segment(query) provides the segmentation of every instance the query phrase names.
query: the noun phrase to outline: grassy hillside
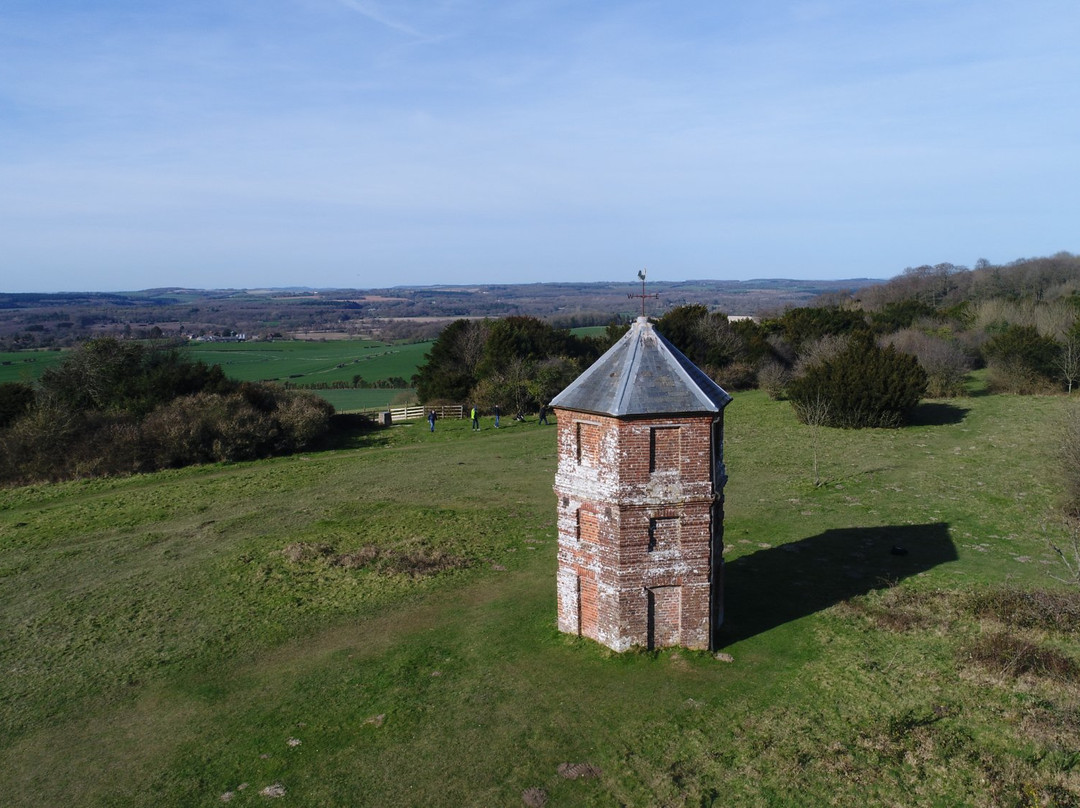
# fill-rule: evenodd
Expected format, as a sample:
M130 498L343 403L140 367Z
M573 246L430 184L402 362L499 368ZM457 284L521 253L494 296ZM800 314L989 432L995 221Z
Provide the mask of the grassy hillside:
M727 421L727 662L686 650L618 655L555 631L554 430L532 422L471 434L466 422L399 425L336 451L248 464L204 467L133 478L0 491L0 667L0 794L5 805L262 805L261 789L277 785L294 805L520 805L546 794L549 805L1071 805L1080 799L1077 602L1047 596L1029 603L1023 593L1050 587L1054 561L1044 541L1060 534L1048 517L1059 491L1048 451L1061 399L985 396L923 406L919 425L899 431L822 431L818 460L825 486L813 486L813 429L798 425L789 407L755 392L736 396Z

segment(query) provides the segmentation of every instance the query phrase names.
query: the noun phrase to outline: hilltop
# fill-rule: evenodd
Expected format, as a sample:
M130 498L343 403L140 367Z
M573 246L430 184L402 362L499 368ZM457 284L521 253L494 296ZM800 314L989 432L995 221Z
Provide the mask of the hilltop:
M402 425L358 436L349 447L249 463L213 464L146 475L0 490L0 606L8 630L0 649L0 794L7 805L264 805L266 788L302 805L827 805L1073 805L1080 796L1077 756L1078 595L1049 577L1060 569L1046 540L1063 538L1048 518L1062 491L1045 438L1060 413L1061 398L979 395L920 406L913 426L900 430L834 430L820 450L822 485L813 484L811 428L799 424L790 406L756 391L735 394L726 423L726 660L679 650L618 654L555 631L554 431L531 420L473 434L465 421Z

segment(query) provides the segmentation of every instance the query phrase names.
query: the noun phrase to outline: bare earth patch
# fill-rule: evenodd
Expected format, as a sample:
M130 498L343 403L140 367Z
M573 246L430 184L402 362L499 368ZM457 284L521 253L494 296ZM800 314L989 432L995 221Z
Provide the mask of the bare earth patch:
M561 763L557 768L558 774L566 779L592 779L600 777L602 773L600 768L590 763L585 762L581 763Z
M284 797L286 793L285 787L281 783L276 783L262 789L259 793L263 796L273 798Z
M523 792L522 797L523 803L530 808L542 808L546 805L548 797L544 789L537 787L531 787Z

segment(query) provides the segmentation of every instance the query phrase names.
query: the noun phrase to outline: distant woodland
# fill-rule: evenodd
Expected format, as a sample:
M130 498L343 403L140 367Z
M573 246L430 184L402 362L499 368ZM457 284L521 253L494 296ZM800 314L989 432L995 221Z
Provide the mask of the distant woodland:
M161 289L124 293L0 294L0 350L66 347L96 335L139 338L244 335L249 338L294 337L304 339L347 337L426 340L434 338L447 323L459 318L497 318L525 315L539 318L559 327L597 326L640 313L640 301L627 297L641 290L632 278L625 283L541 283L514 285L409 287L359 290L215 290ZM699 304L734 315L754 315L805 304L819 296L850 291L878 281L862 279L843 281L797 281L793 280L650 282L647 291L661 296L648 302L650 315L684 304Z

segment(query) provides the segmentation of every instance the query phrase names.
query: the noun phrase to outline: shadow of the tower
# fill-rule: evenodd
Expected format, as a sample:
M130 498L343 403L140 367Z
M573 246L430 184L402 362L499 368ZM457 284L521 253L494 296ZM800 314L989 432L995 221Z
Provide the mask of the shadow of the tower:
M876 590L958 558L945 522L929 524L836 529L780 546L760 550L725 563L724 585L725 615L718 637L720 647L746 639L851 598Z

